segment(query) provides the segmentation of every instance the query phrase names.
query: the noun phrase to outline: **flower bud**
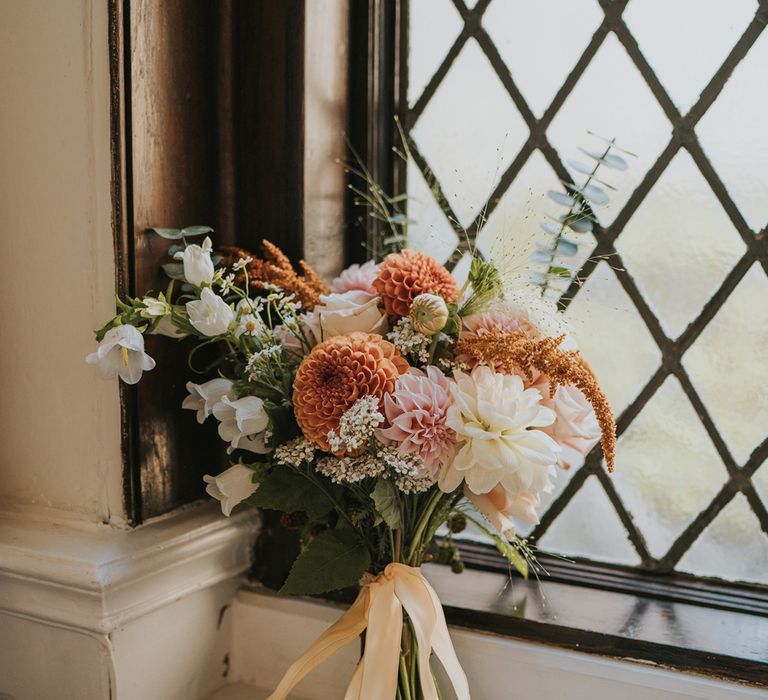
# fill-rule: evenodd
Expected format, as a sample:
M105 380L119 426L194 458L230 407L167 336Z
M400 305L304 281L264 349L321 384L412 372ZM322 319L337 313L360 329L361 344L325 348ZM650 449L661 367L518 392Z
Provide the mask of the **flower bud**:
M432 336L442 330L448 320L449 314L446 303L442 297L432 294L420 294L413 300L409 315L413 327L417 332L427 336Z

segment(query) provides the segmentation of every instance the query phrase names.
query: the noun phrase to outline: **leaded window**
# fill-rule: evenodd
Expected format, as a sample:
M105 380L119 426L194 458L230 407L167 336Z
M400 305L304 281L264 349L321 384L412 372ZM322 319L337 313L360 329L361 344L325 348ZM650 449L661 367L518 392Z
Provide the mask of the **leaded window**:
M599 223L582 238L579 277L562 291L560 301L615 410L620 435L615 475L602 470L599 447L581 469L561 474L539 525L526 532L544 551L665 573L679 572L768 585L768 252L768 127L768 3L743 0L715 3L681 0L402 0L399 4L396 107L412 153L403 171L409 196L410 244L452 264L460 277L469 244L491 257L503 249L507 267L525 273L530 240L541 237L537 222L552 209L544 193L576 175L568 161L589 143L588 130L614 138L637 155L626 173L611 172L612 202L596 212Z

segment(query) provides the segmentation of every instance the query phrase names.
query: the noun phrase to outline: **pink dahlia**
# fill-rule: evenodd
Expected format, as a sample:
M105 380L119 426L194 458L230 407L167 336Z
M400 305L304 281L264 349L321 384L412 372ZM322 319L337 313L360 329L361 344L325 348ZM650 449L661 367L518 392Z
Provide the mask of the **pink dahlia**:
M360 265L354 264L347 268L336 278L332 281L332 293L341 293L358 290L376 294L373 283L377 276L379 271L379 266L372 260Z
M426 372L413 368L396 380L394 391L384 396L384 409L388 427L377 430L377 438L389 445L397 445L399 450L405 453L415 453L424 461L425 473L418 476L435 478L441 466L452 453L455 440L455 432L446 425L447 411L453 400L449 381L435 366L427 366Z

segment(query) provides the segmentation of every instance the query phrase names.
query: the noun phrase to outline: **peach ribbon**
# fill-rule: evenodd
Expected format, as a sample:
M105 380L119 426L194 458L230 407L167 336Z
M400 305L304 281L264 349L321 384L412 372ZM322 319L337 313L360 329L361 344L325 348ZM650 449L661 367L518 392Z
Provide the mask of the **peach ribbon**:
M437 690L430 669L429 661L432 650L441 662L453 686L457 700L471 700L467 680L460 665L450 638L441 604L436 594L419 569L398 563L390 563L381 575L363 586L356 600L347 612L320 636L317 640L288 670L268 700L285 700L291 691L307 674L348 643L354 641L367 628L364 654L357 666L343 700L394 700L397 692L399 660L404 608L412 623L418 645L418 668L424 700L438 700Z

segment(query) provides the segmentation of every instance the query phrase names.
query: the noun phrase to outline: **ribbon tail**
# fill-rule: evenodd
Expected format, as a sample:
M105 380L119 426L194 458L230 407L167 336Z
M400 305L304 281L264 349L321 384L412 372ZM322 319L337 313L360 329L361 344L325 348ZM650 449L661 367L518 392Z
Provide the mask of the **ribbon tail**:
M432 600L427 590L428 584L418 569L404 566L398 566L395 578L395 590L412 623L418 646L418 664L421 689L425 700L438 700L438 696L430 666L430 659L432 648L433 634L436 622L436 617Z
M364 662L362 658L356 667L356 668L344 697L344 700L358 700L363 697L361 696L362 689L362 682L364 667Z
M305 653L290 666L276 688L267 700L285 700L293 688L310 672L337 651L351 641L357 638L367 625L368 612L371 602L371 594L368 586L362 590L349 610L335 623L324 632Z
M432 647L445 670L453 686L458 700L470 700L469 685L465 674L460 664L450 637L441 603L434 590L427 581L423 579L427 591L431 599L436 618L436 623L432 639Z
M395 593L395 583L391 580L384 579L371 585L371 602L368 614L368 627L363 658L361 662L361 681L357 696L346 696L345 700L392 700L397 694L398 671L403 622L402 605Z

